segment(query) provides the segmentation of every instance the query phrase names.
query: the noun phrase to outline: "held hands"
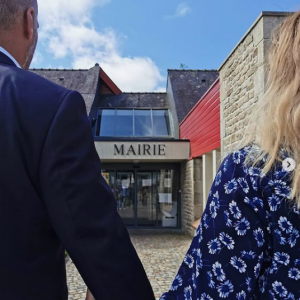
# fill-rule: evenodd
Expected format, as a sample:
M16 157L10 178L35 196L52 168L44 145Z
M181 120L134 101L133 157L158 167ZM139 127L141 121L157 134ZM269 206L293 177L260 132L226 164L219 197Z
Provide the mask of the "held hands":
M87 288L86 300L96 300L88 289Z

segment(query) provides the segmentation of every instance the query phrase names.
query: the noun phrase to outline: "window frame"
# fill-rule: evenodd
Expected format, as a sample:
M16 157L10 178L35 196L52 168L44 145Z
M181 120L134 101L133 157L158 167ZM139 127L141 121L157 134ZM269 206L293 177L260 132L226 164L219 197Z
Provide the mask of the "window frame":
M130 138L140 139L138 138L144 139L148 138L150 139L154 139L173 138L174 136L174 132L173 132L171 116L170 109L166 108L134 108L130 109L126 108L109 108L99 107L97 111L96 124L94 132L94 136L97 138L125 138L132 139ZM151 120L152 132L152 136L136 136L135 131L135 111L139 111L137 110L146 110L151 112ZM117 136L116 134L117 118L117 111L120 110L124 110L133 111L132 115L133 121L133 135L131 136ZM169 131L169 135L163 135L155 136L154 133L154 128L153 111L163 111L167 113L168 115L168 119L166 123L168 131ZM112 136L101 136L101 127L102 111L104 111L105 110L114 110L114 127L113 131L114 135Z

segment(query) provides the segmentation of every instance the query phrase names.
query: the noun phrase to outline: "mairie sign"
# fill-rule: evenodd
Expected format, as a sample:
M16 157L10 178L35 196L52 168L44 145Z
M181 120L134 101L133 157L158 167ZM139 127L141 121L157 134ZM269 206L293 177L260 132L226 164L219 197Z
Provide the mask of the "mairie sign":
M189 141L165 141L159 142L145 141L147 142L139 141L117 141L96 141L95 143L96 149L102 161L113 162L120 161L131 161L135 160L151 162L152 161L175 161L183 161L189 158L190 152L190 145Z
M122 144L114 144L114 154L115 156L119 155L123 155L127 156L134 155L134 156L138 155L155 156L155 155L164 156L166 155L166 145L164 144L152 144L154 145L148 144L138 144L134 145L132 144L128 145Z

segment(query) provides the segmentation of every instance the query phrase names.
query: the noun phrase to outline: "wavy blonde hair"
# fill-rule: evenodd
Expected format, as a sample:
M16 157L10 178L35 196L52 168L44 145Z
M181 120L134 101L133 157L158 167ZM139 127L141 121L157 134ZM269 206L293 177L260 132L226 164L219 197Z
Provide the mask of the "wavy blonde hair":
M263 157L267 158L263 166L263 172L268 173L277 162L282 162L280 155L280 150L284 149L289 157L293 158L296 163L296 167L291 174L291 193L290 198L295 201L300 209L300 26L299 22L300 18L300 11L288 16L284 21L273 33L269 50L268 57L267 68L268 72L267 87L265 94L262 99L257 102L247 121L247 127L237 149L254 143L259 146L260 151L254 150L249 152L254 159L249 159L250 155L246 158L245 163L256 167Z

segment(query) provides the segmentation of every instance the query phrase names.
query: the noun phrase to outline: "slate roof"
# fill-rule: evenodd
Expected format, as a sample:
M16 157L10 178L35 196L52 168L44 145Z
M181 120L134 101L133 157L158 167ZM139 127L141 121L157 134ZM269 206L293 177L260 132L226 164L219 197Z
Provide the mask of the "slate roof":
M176 109L179 123L183 120L190 111L201 97L206 93L209 88L215 81L219 76L218 71L214 70L168 70L169 78L173 92Z
M35 73L54 82L71 90L77 91L83 96L87 109L88 115L95 98L95 93L96 95L100 68L97 63L93 68L85 70L61 69L31 69L30 71Z
M101 95L99 103L98 102L98 107L109 108L114 108L112 107L121 108L168 108L168 104L167 93L123 93L119 95Z

